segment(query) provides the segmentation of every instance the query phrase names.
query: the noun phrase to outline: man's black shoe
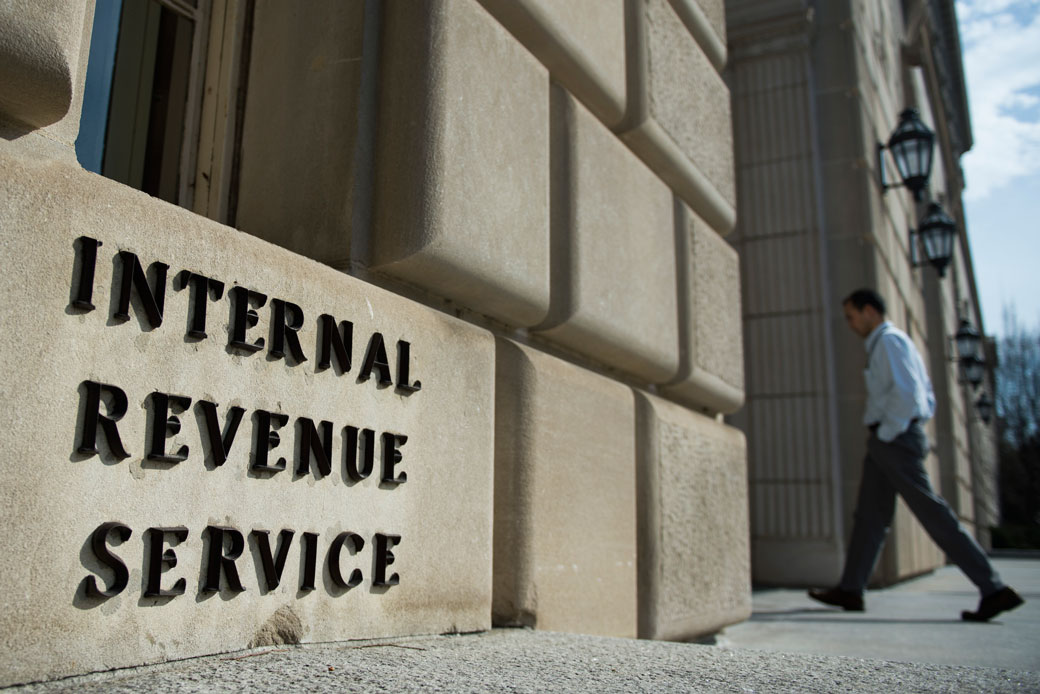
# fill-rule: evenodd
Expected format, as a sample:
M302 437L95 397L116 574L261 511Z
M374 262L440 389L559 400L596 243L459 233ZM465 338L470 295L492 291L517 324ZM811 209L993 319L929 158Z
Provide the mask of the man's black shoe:
M840 607L846 611L864 611L864 603L862 594L846 591L836 588L829 589L810 589L808 592L809 597L819 602L834 606Z
M980 600L978 610L974 612L962 611L961 616L964 621L984 622L988 621L999 613L1013 609L1023 604L1024 600L1010 587L1006 587Z

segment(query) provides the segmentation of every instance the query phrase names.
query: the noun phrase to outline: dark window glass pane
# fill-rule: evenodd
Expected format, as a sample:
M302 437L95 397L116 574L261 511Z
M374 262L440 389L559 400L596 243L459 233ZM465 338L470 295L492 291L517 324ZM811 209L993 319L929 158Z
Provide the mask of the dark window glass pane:
M104 175L174 203L180 202L179 195L182 151L185 134L195 26L192 20L154 0L136 0L123 3L111 87L103 160L101 171Z
M171 202L177 202L181 154L184 132L190 68L193 23L163 7L159 23L152 89L151 104L141 190Z

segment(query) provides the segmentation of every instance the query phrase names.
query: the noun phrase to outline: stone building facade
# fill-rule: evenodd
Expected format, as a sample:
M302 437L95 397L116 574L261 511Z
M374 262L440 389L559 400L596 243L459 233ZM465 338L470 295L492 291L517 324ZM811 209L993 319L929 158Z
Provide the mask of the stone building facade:
M927 431L934 451L926 463L935 485L984 544L996 516L994 431L976 412L975 403L981 392L961 383L952 339L963 318L981 330L981 318L961 202L963 180L958 160L972 142L953 0L828 1L788 0L767 3L727 0L739 222L731 240L740 253L745 337L747 404L734 420L748 436L754 580L765 584L834 585L841 571L865 447L862 343L846 327L840 301L858 286L875 287L888 302L890 319L910 335L927 360L939 407ZM878 159L878 144L888 141L902 110L914 106L936 135L934 167L924 201L917 204L906 188L883 190L879 166L887 167L886 180L899 179L890 159ZM945 560L900 500L886 550L874 575L876 583L889 583L935 568ZM954 259L943 280L932 267L914 267L919 251L911 237L930 200L938 202L957 223ZM982 387L992 394L991 379Z
M717 630L750 614L745 435L722 419L740 408L744 397L739 259L726 237L737 209L723 0L360 0L293 3L268 0L16 0L0 5L0 297L4 460L0 552L0 685L278 643L485 630L496 624L645 638L686 638Z

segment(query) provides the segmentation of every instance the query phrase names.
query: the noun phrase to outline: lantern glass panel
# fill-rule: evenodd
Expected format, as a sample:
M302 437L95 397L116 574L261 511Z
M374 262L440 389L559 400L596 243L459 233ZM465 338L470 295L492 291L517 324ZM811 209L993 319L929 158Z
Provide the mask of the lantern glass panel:
M969 356L977 356L980 340L980 336L977 330L967 320L962 319L958 330L955 336L958 355L962 357Z
M912 177L918 169L919 165L914 146L912 141L905 140L901 142L893 144L890 148L897 168L901 177L905 180Z
M899 124L888 142L888 146L904 184L914 192L916 197L924 186L930 174L932 164L934 133L921 122L916 109L906 109L901 115Z
M985 393L976 401L976 408L980 418L984 423L988 424L992 416L993 410L993 403Z
M933 153L932 140L930 137L926 143L921 142L918 147L918 156L919 160L918 169L921 173L922 177L927 178L930 173L932 166L932 159Z
M934 229L920 230L920 236L926 258L930 261L937 257L940 253L940 248L939 237L941 230Z
M921 223L918 235L927 260L937 269L942 277L953 255L953 245L956 227L953 221L942 209L937 203L930 203L927 214Z
M942 229L935 234L937 247L936 258L952 258L952 239L953 237L952 230Z
M984 362L976 356L972 357L966 357L961 360L964 381L976 387L982 383L984 376Z

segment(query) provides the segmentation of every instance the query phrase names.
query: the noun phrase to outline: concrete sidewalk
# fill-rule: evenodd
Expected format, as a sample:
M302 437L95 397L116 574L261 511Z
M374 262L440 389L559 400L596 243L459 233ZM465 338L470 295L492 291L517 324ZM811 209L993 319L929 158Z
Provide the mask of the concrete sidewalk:
M377 641L262 649L14 688L8 692L298 692L999 692L1040 692L1040 561L1002 560L997 563L1005 579L1025 596L1027 604L989 624L960 623L959 611L977 604L972 590L956 570L947 569L888 590L870 593L866 613L854 614L815 607L801 591L756 591L753 619L724 631L717 646L581 636L525 630L499 630L479 635L417 637Z
M883 590L867 592L865 613L845 612L818 604L807 597L804 590L779 589L754 591L752 619L727 629L716 638L722 647L871 658L901 662L980 666L1040 671L1040 560L1018 559L997 559L993 562L1004 580L1026 599L1026 604L987 623L970 623L960 620L961 609L975 610L979 593L957 568L948 566L933 573Z

